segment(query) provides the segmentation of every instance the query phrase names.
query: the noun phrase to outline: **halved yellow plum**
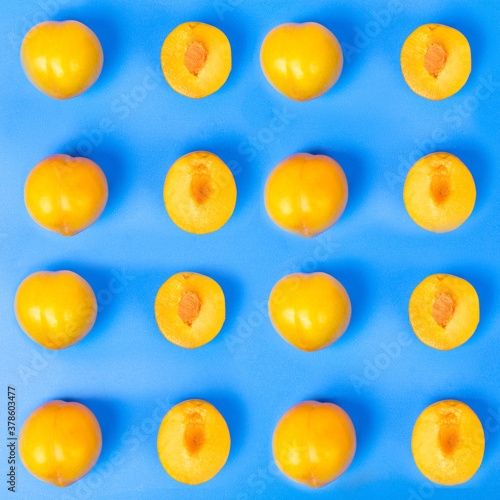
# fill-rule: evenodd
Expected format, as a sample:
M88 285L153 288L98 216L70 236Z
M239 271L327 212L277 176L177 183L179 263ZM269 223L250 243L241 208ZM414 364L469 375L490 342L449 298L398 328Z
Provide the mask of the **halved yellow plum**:
M404 187L404 202L409 215L418 225L427 230L438 233L451 231L462 225L472 213L476 198L476 190L474 180L469 170L456 156L448 153L439 152L430 154L417 161L410 170L407 176Z
M206 344L218 334L225 322L225 300L223 292L217 282L207 276L190 272L184 272L173 275L165 282L157 293L155 304L155 314L158 326L167 340L182 347L193 348Z
M231 439L228 427L223 417L215 407L206 401L193 399L185 401L173 407L165 416L160 427L157 442L157 447L160 460L165 470L171 477L180 482L191 485L201 484L213 478L224 466L229 455Z
M471 51L468 41L462 33L450 27L438 24L426 24L416 29L406 40L403 45L401 55L401 66L404 79L412 90L419 95L432 100L440 100L448 97L459 91L465 84L471 71Z
M202 98L215 92L226 82L231 70L231 48L228 40L224 33L214 26L197 22L188 22L178 26L168 35L164 42L161 53L161 62L164 75L167 81L176 92L192 98Z
M473 286L465 280L455 276L444 274L435 274L426 278L416 287L411 296L409 306L409 314L410 322L415 333L421 341L430 346L442 350L448 350L459 346L466 342L474 333L479 322L479 298Z
M214 154L203 151L198 151L183 156L174 163L167 174L164 187L164 199L166 210L175 224L185 231L196 234L206 234L220 229L230 218L235 208L237 192L234 178L230 170L222 160Z
M485 438L483 429L479 419L471 408L462 402L454 400L446 400L435 403L424 410L418 418L414 427L411 444L413 456L417 466L424 476L435 483L448 486L458 485L470 480L480 467L483 458L485 446Z

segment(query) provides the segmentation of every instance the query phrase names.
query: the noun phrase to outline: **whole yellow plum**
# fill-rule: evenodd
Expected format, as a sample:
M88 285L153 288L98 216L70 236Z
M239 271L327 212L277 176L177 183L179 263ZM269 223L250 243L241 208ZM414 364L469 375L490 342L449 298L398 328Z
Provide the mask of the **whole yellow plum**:
M267 79L273 87L289 98L296 101L305 101L317 98L330 90L340 77L343 64L343 56L341 47L336 37L326 28L320 24L313 22L307 22L302 24L288 23L277 26L268 33L263 42L260 55L262 69Z
M314 351L322 349L332 344L341 337L348 327L351 316L351 303L345 288L335 278L325 273L318 272L310 274L297 273L286 276L275 285L270 295L268 308L271 321L275 329L287 342L304 351Z
M100 75L103 65L103 52L99 40L92 30L78 21L69 20L64 22L48 21L36 25L30 29L24 38L21 48L21 60L24 71L29 80L40 90L51 97L60 100L68 99L80 95L92 86Z

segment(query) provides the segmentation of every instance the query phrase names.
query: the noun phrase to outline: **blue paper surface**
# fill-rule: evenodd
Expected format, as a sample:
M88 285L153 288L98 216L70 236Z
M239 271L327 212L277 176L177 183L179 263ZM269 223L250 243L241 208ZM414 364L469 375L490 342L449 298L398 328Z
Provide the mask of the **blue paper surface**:
M50 399L68 399L84 403L96 414L103 431L103 451L97 465L87 477L63 490L33 478L17 460L17 499L267 499L328 498L359 499L498 498L500 445L499 216L500 5L495 1L370 1L202 0L124 2L117 0L39 0L4 3L0 20L1 51L0 94L0 294L2 391L16 387L18 428L31 411ZM352 465L340 479L317 492L292 482L279 472L272 459L271 440L276 422L289 407L307 398L336 402L349 413L357 430L358 446ZM303 239L277 228L267 216L262 198L266 177L277 163L297 151L332 155L345 170L350 190L346 211L335 226L316 239ZM76 237L66 238L42 229L29 217L23 202L23 186L34 164L54 153L80 154L98 162L109 180L109 202L99 221ZM81 274L95 290L101 308L94 329L81 343L55 354L35 344L20 329L14 317L14 294L19 283L33 271L69 269ZM106 62L100 79L86 94L67 101L56 101L39 92L25 77L19 59L20 42L30 26L47 19L75 19L88 25L101 39ZM353 312L350 328L335 345L316 353L303 353L283 341L271 326L266 310L269 293L279 278L296 271L325 271L341 281L351 297ZM260 69L259 50L266 33L279 23L313 21L326 25L342 43L345 61L340 81L323 97L303 104L288 100L269 85ZM487 433L483 466L466 485L450 488L433 485L418 471L411 454L411 432L419 413L432 402L450 398L464 401L477 413ZM215 405L226 419L233 439L227 466L210 482L195 487L179 484L165 473L157 456L156 439L160 421L171 406L188 398L203 398ZM204 236L189 235L175 226L164 209L162 194L166 172L178 157L194 150L208 150L220 156L234 172L239 194L234 215L220 231ZM477 186L477 202L471 217L457 230L444 234L427 233L410 219L403 204L403 180L414 161L433 150L454 153L469 167ZM208 98L193 100L175 93L164 80L160 66L160 49L167 34L180 23L196 20L217 26L230 38L234 66L225 86ZM227 320L220 334L206 346L189 351L166 342L155 324L154 299L165 279L182 270L207 274L220 284L226 296ZM433 273L450 273L468 280L478 291L481 307L480 327L465 345L443 353L421 343L411 331L407 310L411 292L421 280ZM453 26L468 38L472 52L472 72L461 92L436 103L412 93L401 75L399 56L404 39L418 26L432 22ZM0 498L10 498L5 479L8 451L5 447L0 460ZM6 435L7 392L1 402L1 435Z

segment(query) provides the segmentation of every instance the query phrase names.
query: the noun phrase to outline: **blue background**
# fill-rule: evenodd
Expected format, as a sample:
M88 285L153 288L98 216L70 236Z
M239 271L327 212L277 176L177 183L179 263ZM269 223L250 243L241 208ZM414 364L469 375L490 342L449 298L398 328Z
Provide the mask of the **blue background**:
M500 8L497 1L284 1L195 0L126 2L115 0L39 0L4 3L1 19L0 128L0 295L2 382L17 390L18 427L39 404L58 398L82 401L99 417L104 437L102 454L92 473L63 491L34 479L18 462L18 499L67 499L233 498L237 499L318 498L498 498L500 485L499 306L499 200ZM279 472L271 459L271 437L278 419L289 407L307 398L339 403L352 417L359 442L353 464L341 478L317 492L293 483ZM278 229L267 216L262 200L266 176L279 161L296 152L321 152L333 156L346 171L350 192L346 212L334 227L316 239L306 240ZM65 238L42 229L30 219L23 202L23 185L31 168L48 155L67 152L87 156L98 163L107 175L111 194L105 212L96 224L75 237ZM336 344L318 353L304 353L288 345L274 332L264 307L275 281L291 271L329 271L344 284L353 302L351 327ZM95 290L101 308L95 328L80 344L54 354L31 341L16 324L13 305L16 288L28 274L45 269L69 269L81 274ZM60 103L39 92L25 78L19 60L19 47L27 28L46 19L76 19L88 25L101 40L106 60L101 78L86 94ZM340 81L325 96L307 103L293 103L269 86L259 67L259 48L266 33L278 23L317 20L333 31L343 46L345 61ZM430 484L415 467L409 443L416 418L427 405L444 398L456 398L470 405L484 424L487 439L484 461L476 475L462 487L446 488ZM163 471L155 447L160 420L171 406L190 397L210 400L226 418L233 441L228 463L212 481L193 488L176 482ZM179 156L201 148L218 154L234 171L239 195L234 215L220 231L202 237L186 233L175 226L164 209L162 190L167 170ZM447 234L433 234L418 227L406 213L402 194L405 175L416 159L434 150L454 153L470 168L477 185L477 203L471 216L459 229ZM199 101L176 94L164 80L158 63L163 39L177 24L194 20L215 25L227 34L233 50L233 70L221 91ZM422 345L410 330L407 309L410 293L423 278L437 272L456 274L475 286L481 302L481 321L475 334L465 345L446 353ZM166 341L155 324L154 301L157 290L171 274L187 270L208 274L221 284L227 299L227 319L222 331L212 342L196 350L185 350ZM472 51L472 74L461 92L439 103L414 95L402 78L399 60L402 43L413 30L429 21L454 26L468 38ZM0 471L7 472L6 448L1 452ZM6 394L0 403L2 422L6 422ZM7 484L2 480L0 497L7 497Z

